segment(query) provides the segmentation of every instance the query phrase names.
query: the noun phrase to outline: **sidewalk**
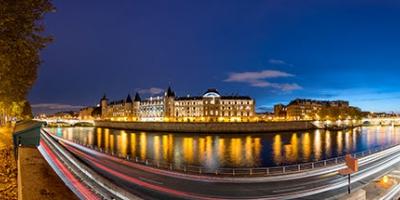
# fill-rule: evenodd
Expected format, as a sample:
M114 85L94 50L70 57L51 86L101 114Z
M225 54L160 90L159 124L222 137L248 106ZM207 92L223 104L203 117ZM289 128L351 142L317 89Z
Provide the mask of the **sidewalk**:
M400 183L400 175L399 177L400 171L400 167L395 167L397 168L391 171L391 172L380 178L375 180L366 186L364 189L366 192L366 196L368 200L375 200L380 199L386 195ZM400 196L398 193L396 197Z
M398 166L385 175L370 182L366 185L361 188L356 189L349 195L343 195L337 199L344 200L373 200L394 199L398 199L400 196L398 189L400 182L400 166Z
M19 147L18 150L19 159L18 160L18 174L19 172L18 181L18 190L21 200L63 200L65 199L72 200L78 199L68 187L64 183L57 175L49 165L40 153L37 148L27 147Z

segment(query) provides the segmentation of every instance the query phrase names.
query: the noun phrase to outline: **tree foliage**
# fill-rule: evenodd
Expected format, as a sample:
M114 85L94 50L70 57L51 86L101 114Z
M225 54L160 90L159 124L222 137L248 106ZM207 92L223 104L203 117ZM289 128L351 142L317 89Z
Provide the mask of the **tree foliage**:
M336 120L355 119L361 119L362 117L362 112L359 108L353 107L325 107L321 109L317 113L321 120Z
M45 14L55 9L49 0L25 0L21 1L9 0L0 0L0 90L0 113L3 117L8 116L17 116L22 113L23 107L26 103L26 98L29 91L33 85L37 77L38 68L41 62L39 53L51 40L51 38L43 35L44 27L42 20Z

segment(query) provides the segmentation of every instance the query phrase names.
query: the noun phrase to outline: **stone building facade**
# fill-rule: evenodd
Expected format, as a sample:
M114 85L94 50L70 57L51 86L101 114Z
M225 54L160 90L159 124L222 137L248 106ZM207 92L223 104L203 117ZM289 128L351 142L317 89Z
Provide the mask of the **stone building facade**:
M275 118L290 120L329 120L327 119L336 120L341 119L354 118L358 116L362 111L358 108L350 106L348 101L336 100L338 101L326 101L306 99L296 99L292 101L287 105L280 104L274 105L274 110Z
M178 122L231 122L256 121L255 106L255 100L247 96L223 96L215 89L209 89L201 96L195 96L177 97L170 87L169 87L163 96L153 97L143 100L141 99L139 94L137 92L133 101L129 94L125 100L109 102L105 95L100 101L100 105L102 113L101 118L105 120L134 121L155 121Z

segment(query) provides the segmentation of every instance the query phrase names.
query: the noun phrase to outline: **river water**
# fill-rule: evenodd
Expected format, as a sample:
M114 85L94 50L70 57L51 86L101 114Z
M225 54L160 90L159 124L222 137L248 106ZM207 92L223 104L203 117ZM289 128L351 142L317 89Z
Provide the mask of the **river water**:
M51 133L72 141L77 141L113 152L123 156L137 157L143 160L150 159L172 163L196 165L211 169L223 167L265 167L286 165L321 160L370 149L400 144L400 127L386 126L372 126L370 127L362 127L344 131L334 131L316 130L301 132L286 132L251 134L202 134L143 132L137 132L129 130L122 130L103 128L83 127L50 128L46 129Z

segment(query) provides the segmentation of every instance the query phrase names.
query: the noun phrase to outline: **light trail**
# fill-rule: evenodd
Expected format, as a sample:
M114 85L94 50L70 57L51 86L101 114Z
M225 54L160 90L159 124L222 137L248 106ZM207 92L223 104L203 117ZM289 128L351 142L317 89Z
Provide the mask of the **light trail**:
M54 165L58 168L54 168L54 166L52 166L53 170L60 172L63 175L59 177L65 177L63 181L68 183L67 186L69 186L74 193L81 199L91 199L95 200L100 199L98 196L91 191L76 178L61 162L50 149L48 145L42 140L40 142L40 146L39 150L49 163L54 163Z
M337 175L339 170L345 168L345 164L340 164L333 166L292 174L278 176L266 177L253 177L249 178L243 177L214 177L201 175L185 174L177 172L170 171L147 166L140 164L135 163L113 156L102 153L84 146L59 137L52 134L49 135L54 138L65 143L90 154L105 158L106 159L112 160L121 164L136 168L145 171L156 174L189 180L208 182L223 182L230 183L234 182L239 183L270 182L286 181L290 180L303 179L309 177L323 175ZM360 167L369 164L373 163L381 159L386 156L391 154L400 152L400 145L387 149L359 159L359 163Z
M98 161L94 158L83 153L71 147L66 147L68 150L82 157L85 157L85 159L90 160L92 164L96 166L97 168L107 172L108 173L116 177L136 185L143 187L147 189L164 193L173 196L192 199L200 199L205 200L220 199L224 199L226 198L209 197L193 194L176 190L175 190L146 182L134 177L128 176L122 173L112 169L103 165Z
M60 142L70 152L82 159L95 169L98 169L115 181L122 180L127 184L131 184L137 186L146 190L155 191L165 195L190 199L289 199L300 198L324 193L324 194L347 187L347 179L326 170L324 174L316 176L306 181L300 180L295 182L291 181L286 181L278 182L278 185L273 185L276 183L262 182L258 184L246 182L242 183L232 182L220 182L216 181L217 184L207 185L199 184L203 182L214 182L209 180L204 176L191 176L188 180L180 176L186 176L186 173L179 176L171 176L170 173L160 173L162 170L130 162L119 158L104 154L75 143L50 135ZM378 176L394 165L400 163L400 147L396 146L369 156L364 157L360 159L361 170L352 176L352 183L359 182ZM183 179L187 182L183 184L174 184ZM214 192L208 192L207 188L212 189ZM199 191L195 187L203 187ZM331 174L331 176L326 176L326 174ZM203 177L207 181L201 180ZM253 189L253 184L257 187ZM227 193L226 191L232 191Z
M80 174L84 174L88 179L81 177L81 183L84 179L85 185L91 187L95 191L102 196L103 199L114 198L125 200L138 199L142 199L120 188L113 183L98 175L89 169L84 165L78 161L64 149L56 142L52 139L46 131L43 130L41 131L42 141L40 142L44 141L56 149L61 154L60 157L64 157L75 167L76 167ZM107 194L107 192L115 196L113 197ZM69 171L73 170L70 167ZM81 199L86 199L85 197ZM98 186L94 185L97 184Z

